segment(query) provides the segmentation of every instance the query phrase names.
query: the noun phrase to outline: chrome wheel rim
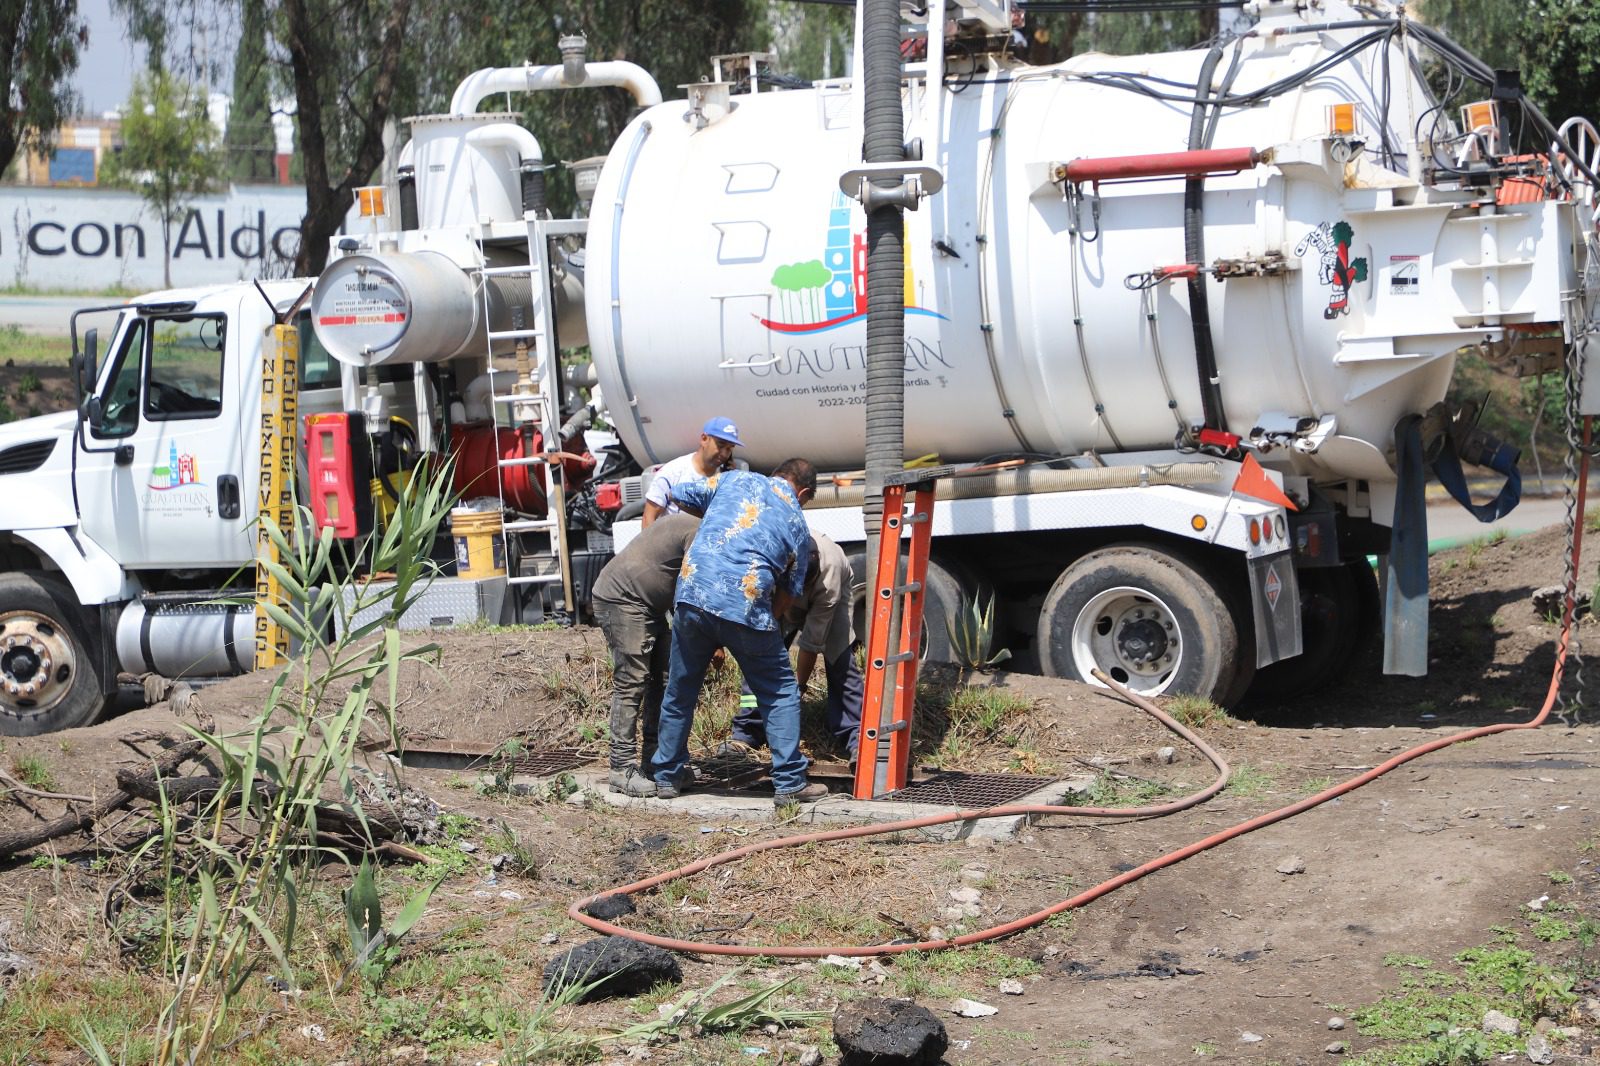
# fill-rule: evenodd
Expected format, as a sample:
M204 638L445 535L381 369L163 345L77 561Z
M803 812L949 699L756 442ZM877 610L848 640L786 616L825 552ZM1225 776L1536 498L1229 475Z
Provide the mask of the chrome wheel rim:
M26 609L0 614L0 706L16 717L36 716L52 710L68 697L76 671L76 656L71 640L57 622L47 616Z
M1183 645L1175 614L1165 602L1143 589L1121 586L1099 592L1084 605L1074 620L1071 637L1071 655L1078 675L1089 683L1105 687L1092 673L1095 667L1134 692L1150 696L1163 692L1172 683L1182 663Z

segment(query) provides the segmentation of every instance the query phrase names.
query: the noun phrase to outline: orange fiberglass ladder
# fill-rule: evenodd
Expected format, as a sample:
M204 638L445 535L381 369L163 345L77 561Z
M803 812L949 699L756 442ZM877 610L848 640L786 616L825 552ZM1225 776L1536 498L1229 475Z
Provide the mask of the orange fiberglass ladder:
M917 683L918 655L921 645L925 583L932 535L932 518L938 478L956 475L958 468L945 466L894 472L885 478L879 557L871 588L872 603L867 642L867 672L853 794L858 800L879 797L905 788L910 775L911 729ZM911 533L903 582L898 581L904 530L909 525ZM907 514L906 495L911 493L911 506Z

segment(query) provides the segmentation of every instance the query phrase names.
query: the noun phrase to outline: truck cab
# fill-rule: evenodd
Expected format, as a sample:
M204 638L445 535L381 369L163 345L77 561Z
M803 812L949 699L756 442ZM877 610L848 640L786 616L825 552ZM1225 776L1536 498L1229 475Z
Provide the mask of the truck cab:
M250 669L254 655L250 611L219 599L250 584L264 440L261 431L264 338L310 283L295 280L155 292L122 305L84 309L73 316L78 409L1 425L0 429L0 615L0 735L31 735L91 723L115 700L119 674L224 676ZM299 363L301 416L348 410L357 392L355 377L328 356L304 322ZM411 374L390 373L374 383L397 414L411 410Z

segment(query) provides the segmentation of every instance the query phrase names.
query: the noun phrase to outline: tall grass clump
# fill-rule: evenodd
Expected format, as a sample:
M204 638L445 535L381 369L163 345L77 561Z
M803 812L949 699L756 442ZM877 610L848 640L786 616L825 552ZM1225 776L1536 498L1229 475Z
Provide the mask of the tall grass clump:
M291 959L296 945L298 909L324 860L350 861L344 852L317 844L318 807L337 806L366 826L353 768L362 727L375 724L396 740L395 708L401 666L437 653L436 645L404 646L397 621L421 596L438 571L429 556L439 527L452 505L449 464L417 474L402 492L395 514L383 530L356 544L354 556L367 572L392 574L382 585L352 576L352 560L329 530L288 538L269 523L263 529L279 551L281 564L264 564L285 591L285 602L266 608L297 642L293 664L275 679L259 712L247 729L234 733L188 726L217 768L216 785L192 816L163 789L159 815L161 833L150 842L164 891L158 951L172 991L157 1023L156 1062L160 1066L205 1062L218 1051L217 1042L248 979L259 970L271 970L291 988L297 985ZM312 530L310 514L301 507L299 529ZM360 970L371 961L371 951L351 961ZM373 699L385 687L387 699Z

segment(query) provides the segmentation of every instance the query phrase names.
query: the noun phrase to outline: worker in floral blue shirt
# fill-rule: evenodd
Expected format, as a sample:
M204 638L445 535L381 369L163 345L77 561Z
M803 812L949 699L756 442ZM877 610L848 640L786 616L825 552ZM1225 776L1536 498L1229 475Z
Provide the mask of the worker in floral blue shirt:
M674 490L676 503L704 514L701 526L683 561L678 580L668 679L661 707L654 771L658 797L675 799L684 785L690 729L707 667L718 646L728 648L756 697L771 754L775 803L813 802L829 794L825 784L807 784L807 760L800 752L800 691L776 620L803 591L811 538L800 508L815 494L815 468L805 459L788 459L769 477L745 471L728 471Z

